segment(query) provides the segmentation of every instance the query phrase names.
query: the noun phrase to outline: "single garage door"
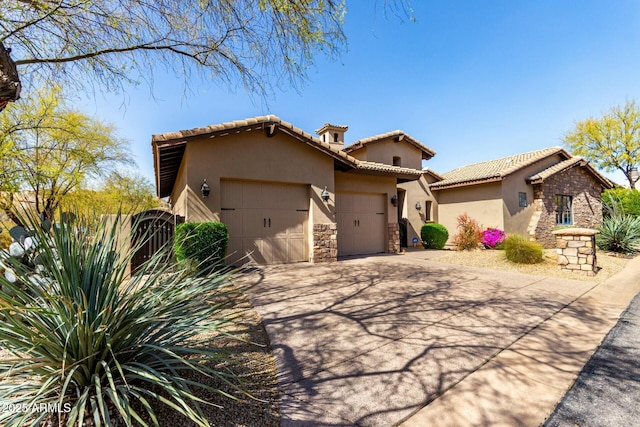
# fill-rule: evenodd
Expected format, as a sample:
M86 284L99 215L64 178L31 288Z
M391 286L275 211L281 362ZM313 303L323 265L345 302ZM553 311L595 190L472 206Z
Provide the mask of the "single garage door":
M228 180L222 180L221 185L221 220L229 227L228 263L242 262L246 256L260 264L283 263L309 261L307 228L309 209L309 187L305 185L294 185Z
M381 194L347 193L336 193L336 209L338 232L338 256L369 254L385 252L386 219L385 210L385 196Z

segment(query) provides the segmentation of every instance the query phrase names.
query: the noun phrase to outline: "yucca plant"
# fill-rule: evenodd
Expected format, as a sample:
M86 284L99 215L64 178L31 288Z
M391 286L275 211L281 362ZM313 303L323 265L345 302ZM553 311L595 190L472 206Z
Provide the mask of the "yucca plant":
M155 410L161 405L167 405L201 426L209 425L200 406L207 403L196 397L198 388L225 394L221 391L185 378L184 373L197 371L202 378L215 377L232 386L237 386L237 379L232 373L217 367L230 356L224 351L213 346L216 337L226 336L222 329L231 320L223 314L238 295L227 286L230 273L219 270L209 275L193 276L164 263L164 255L159 253L130 278L126 276L127 265L136 248L119 257L117 238L120 219L112 227L103 220L96 225L80 220L58 221L48 231L31 218L31 252L18 258L1 251L0 265L8 274L0 275L0 402L11 411L0 411L0 425L9 426L39 425L159 425Z
M599 230L600 232L596 237L597 244L601 249L619 253L634 254L640 252L640 218L625 214L618 213L604 218L602 225Z

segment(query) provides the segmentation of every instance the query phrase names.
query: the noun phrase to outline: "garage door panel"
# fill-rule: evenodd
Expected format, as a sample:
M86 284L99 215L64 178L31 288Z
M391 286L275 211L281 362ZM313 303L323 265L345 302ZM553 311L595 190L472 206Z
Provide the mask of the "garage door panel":
M385 251L386 224L387 220L385 212L386 200L384 194L350 193L338 193L336 197L336 215L338 226L338 252L339 256L380 253Z
M221 202L236 205L225 207L234 209L223 211L222 219L229 227L229 247L240 252L232 262L237 262L242 254L249 254L250 259L262 264L286 262L308 261L308 233L307 229L309 201L309 187L305 185L297 185L221 180Z

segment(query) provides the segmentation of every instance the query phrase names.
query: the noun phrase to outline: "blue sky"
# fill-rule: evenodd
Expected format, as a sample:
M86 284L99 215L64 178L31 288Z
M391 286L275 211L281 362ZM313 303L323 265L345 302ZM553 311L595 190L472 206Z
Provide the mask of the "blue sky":
M151 135L272 113L310 133L326 122L348 125L347 144L375 134L401 129L437 152L436 156L424 165L441 173L462 165L562 144L562 137L579 121L591 116L598 116L613 106L634 98L640 100L640 1L544 0L436 1L412 0L416 23L385 14L369 0L348 1L345 28L349 49L335 62L318 55L305 84L297 90L285 87L277 91L267 105L240 89L230 90L214 81L196 81L185 94L180 77L158 73L152 95L147 85L129 88L126 95L100 95L82 102L84 111L114 124L121 135L131 141L134 156L141 172L153 182ZM625 181L620 174L607 174L621 184Z

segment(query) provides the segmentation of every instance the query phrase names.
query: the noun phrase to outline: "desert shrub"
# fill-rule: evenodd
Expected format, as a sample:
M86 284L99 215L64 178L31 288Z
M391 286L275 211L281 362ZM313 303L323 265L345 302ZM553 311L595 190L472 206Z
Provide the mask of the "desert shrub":
M225 256L228 242L228 229L226 225L218 222L205 222L201 223L189 223L177 224L175 232L174 241L176 258L179 262L187 260L191 261L203 268L211 268L209 267L220 265Z
M506 238L506 235L504 231L496 228L487 228L482 232L482 236L481 241L484 246L488 248L495 248L501 244Z
M184 271L163 262L166 254L158 253L140 267L141 273L128 278L125 273L136 249L121 254L117 243L121 219L110 225L105 221L88 225L79 220L59 221L48 229L29 218L29 228L11 230L17 238L12 251L0 251L0 267L6 270L0 277L0 346L5 353L0 359L0 403L17 408L32 405L57 405L59 411L0 411L0 425L8 426L42 425L144 425L142 419L159 425L154 408L165 405L178 411L197 425L208 425L195 391L201 388L213 392L223 392L182 375L195 370L202 377L217 377L230 384L238 384L237 379L218 366L229 357L215 346L216 339L230 336L221 330L229 321L226 308L236 300L236 294L229 289L229 273L219 271L206 277L186 275Z
M616 212L623 214L631 215L636 217L640 216L640 191L634 189L618 188L610 189L604 191L602 196L604 217L611 216Z
M632 254L640 252L640 217L618 213L614 215L605 217L599 230L600 232L596 237L597 244L601 249L619 253Z
M466 250L477 249L481 244L482 234L482 230L476 220L472 219L466 212L457 217L457 228L458 234L454 237L453 242L457 249L458 250Z
M525 236L513 234L508 236L504 243L505 255L508 260L515 263L530 264L539 263L543 261L543 257L544 251L542 246L538 243L533 241L529 241Z
M421 229L421 236L422 244L424 248L435 249L443 249L449 237L449 233L445 226L435 223L425 223Z

